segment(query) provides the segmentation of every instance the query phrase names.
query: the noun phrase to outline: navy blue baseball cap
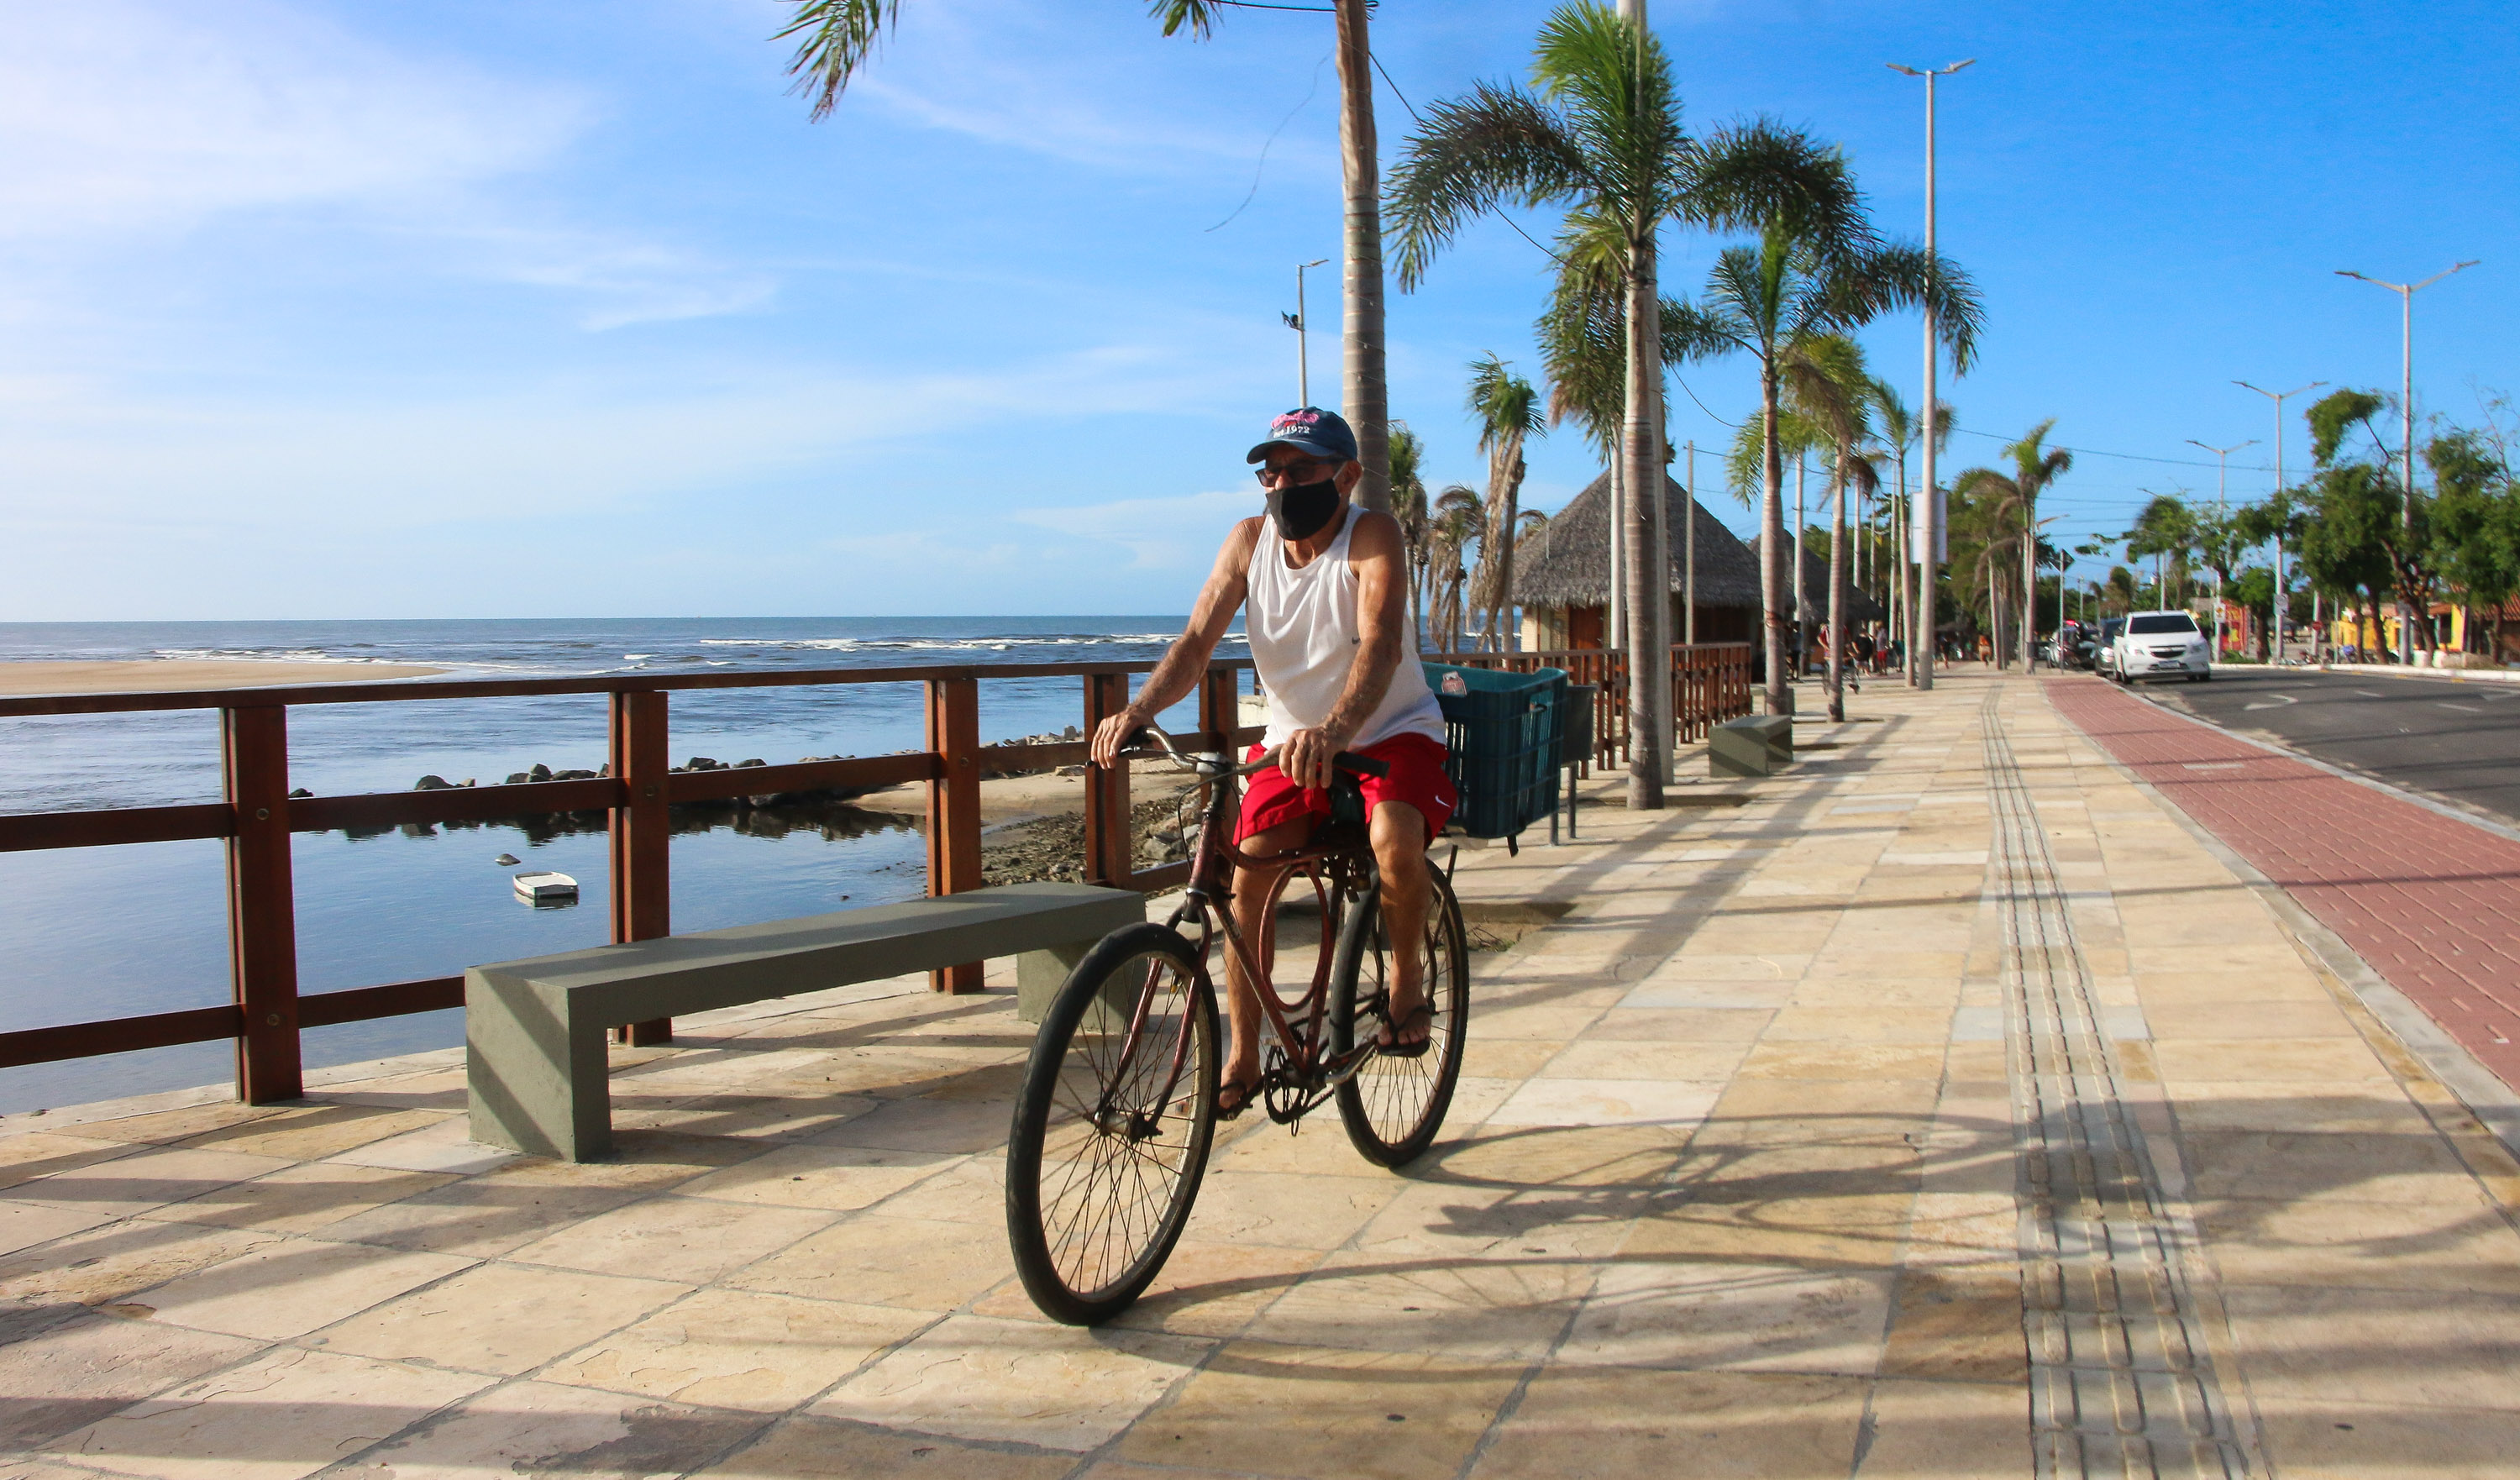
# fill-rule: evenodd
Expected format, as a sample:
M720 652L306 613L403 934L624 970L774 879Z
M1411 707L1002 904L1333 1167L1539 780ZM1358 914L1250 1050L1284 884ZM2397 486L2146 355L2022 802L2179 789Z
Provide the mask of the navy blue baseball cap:
M1283 413L1273 419L1267 438L1250 449L1245 463L1260 464L1271 447L1284 446L1339 464L1359 460L1358 443L1348 424L1338 414L1307 406Z

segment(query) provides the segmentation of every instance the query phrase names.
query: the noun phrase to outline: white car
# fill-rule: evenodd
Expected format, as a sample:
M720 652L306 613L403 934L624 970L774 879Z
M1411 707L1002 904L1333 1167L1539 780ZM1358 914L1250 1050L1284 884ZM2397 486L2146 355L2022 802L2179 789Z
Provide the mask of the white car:
M2113 675L2122 682L2177 677L2203 683L2211 677L2210 641L2187 611L2158 610L2130 613L2112 646Z

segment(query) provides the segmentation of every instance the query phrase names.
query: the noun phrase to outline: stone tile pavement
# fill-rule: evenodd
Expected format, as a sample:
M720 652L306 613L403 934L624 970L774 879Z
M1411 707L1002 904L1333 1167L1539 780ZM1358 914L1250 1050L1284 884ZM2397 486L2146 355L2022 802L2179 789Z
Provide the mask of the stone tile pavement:
M2203 724L2092 679L2065 678L2051 699L2110 753L2285 889L2390 983L2408 996L2508 1087L2520 1089L2520 839Z
M1868 686L1829 748L1771 783L1688 785L1667 813L1589 808L1580 844L1463 855L1459 880L1473 905L1570 904L1556 921L1476 961L1468 1069L1445 1143L1400 1176L1365 1164L1334 1124L1234 1127L1162 1282L1124 1322L1090 1333L1039 1321L1011 1275L1000 1218L999 1153L1027 1035L1003 994L939 1001L906 981L693 1020L671 1050L615 1051L621 1158L584 1167L512 1157L462 1142L460 1064L437 1054L343 1073L301 1105L117 1104L0 1122L0 1480L104 1475L236 1480L562 1472L594 1476L1429 1477L2141 1473L2502 1474L2520 1446L2520 1167L2262 897L2023 680L1958 675L1928 695Z

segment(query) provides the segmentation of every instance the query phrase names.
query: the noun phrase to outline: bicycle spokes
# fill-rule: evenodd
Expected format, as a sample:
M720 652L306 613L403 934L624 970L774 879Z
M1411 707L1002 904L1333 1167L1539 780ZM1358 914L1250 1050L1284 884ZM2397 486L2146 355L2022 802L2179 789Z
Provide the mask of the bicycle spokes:
M1044 1129L1038 1182L1041 1231L1061 1284L1086 1298L1126 1280L1146 1254L1188 1174L1197 1126L1201 1055L1213 1055L1212 1035L1200 1021L1185 965L1166 954L1135 956L1112 974L1064 1045Z

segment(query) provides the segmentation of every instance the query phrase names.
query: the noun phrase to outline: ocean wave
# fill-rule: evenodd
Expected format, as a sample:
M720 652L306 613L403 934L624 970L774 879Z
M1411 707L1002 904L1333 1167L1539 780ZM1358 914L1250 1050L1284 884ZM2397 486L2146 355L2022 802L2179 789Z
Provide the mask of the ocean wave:
M154 649L150 655L158 659L175 661L284 661L350 665L411 662L419 660L399 657L346 656L319 650L288 650L252 649L231 650L209 649Z
M956 639L896 639L851 638L789 639L742 638L701 639L699 645L801 650L846 651L935 650L1009 650L1015 648L1070 648L1111 646L1158 646L1170 644L1180 634L1166 632L1142 634L1000 635ZM1243 633L1228 633L1223 641L1243 642Z

